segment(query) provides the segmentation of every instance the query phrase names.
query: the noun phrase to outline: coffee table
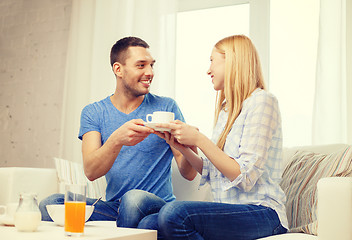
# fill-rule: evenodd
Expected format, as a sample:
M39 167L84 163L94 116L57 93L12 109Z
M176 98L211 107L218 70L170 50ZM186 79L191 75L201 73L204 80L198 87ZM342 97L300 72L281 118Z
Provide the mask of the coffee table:
M64 228L59 226L52 222L46 222L42 221L38 228L36 232L19 232L15 227L7 226L0 225L0 239L29 240L67 240L69 239L74 240L78 239L95 240L157 240L157 230L149 230L129 228L124 228L116 227L115 222L111 221L97 221L87 222L85 226L84 233L83 237L71 237L65 236L64 232Z

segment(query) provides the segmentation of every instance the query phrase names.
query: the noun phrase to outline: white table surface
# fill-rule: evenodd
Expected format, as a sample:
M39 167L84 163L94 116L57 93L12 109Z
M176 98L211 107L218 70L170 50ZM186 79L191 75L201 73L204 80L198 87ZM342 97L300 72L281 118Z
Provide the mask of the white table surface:
M13 226L8 226L0 225L0 240L49 240L60 240L64 239L79 240L83 239L92 240L157 240L157 230L148 230L128 228L122 228L116 227L115 222L111 221L97 221L87 222L85 226L84 233L83 237L71 237L65 236L64 232L64 228L59 226L52 222L44 222L42 221L38 228L36 232L20 232Z

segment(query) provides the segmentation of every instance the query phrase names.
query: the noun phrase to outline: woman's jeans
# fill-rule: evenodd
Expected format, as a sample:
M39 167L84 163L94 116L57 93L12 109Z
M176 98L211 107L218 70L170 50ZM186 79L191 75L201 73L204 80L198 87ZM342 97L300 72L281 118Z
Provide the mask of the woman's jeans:
M280 223L277 213L270 208L264 206L252 205L226 204L222 203L208 202L175 201L168 203L160 210L158 219L159 229L165 239L200 240L206 239L207 240L247 240L260 238L273 235L286 233L287 231Z
M165 201L153 194L142 190L129 190L119 201L98 201L95 206L94 212L89 219L89 221L116 221L116 225L119 227L137 227L140 223L142 228L146 228L150 227L153 229L157 229L157 215L150 221L141 221L144 217L154 213L157 213L165 203ZM46 209L46 205L57 204L64 204L64 194L54 194L40 202L39 206L42 216L42 221L52 221ZM87 205L92 205L97 199L86 198Z

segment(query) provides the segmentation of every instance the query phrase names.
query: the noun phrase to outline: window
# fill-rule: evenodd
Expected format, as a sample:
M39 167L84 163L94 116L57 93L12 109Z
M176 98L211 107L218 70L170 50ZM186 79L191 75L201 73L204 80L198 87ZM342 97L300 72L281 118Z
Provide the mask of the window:
M209 137L212 131L216 93L210 79L206 73L209 67L209 58L212 48L217 41L226 36L237 34L244 34L250 37L256 46L260 56L265 79L270 91L278 98L281 112L283 130L284 146L308 145L312 144L312 118L314 97L319 11L319 0L306 1L302 0L293 1L289 0L251 1L236 1L237 5L218 7L211 6L209 1L205 1L209 5L199 6L201 1L190 0L191 6L181 8L188 11L179 12L177 16L176 61L176 70L175 97L183 112L188 123L196 126ZM225 4L229 5L229 1L222 0ZM186 3L186 0L180 2Z
M278 99L280 107L282 119L284 146L288 147L293 146L308 145L312 144L312 120L314 97L318 34L319 6L319 0L313 0L310 1L300 0L293 1L289 0L271 0L270 5L270 73L269 89Z
M175 97L185 117L187 123L198 127L202 133L210 137L212 132L215 108L216 92L213 88L211 80L207 73L210 63L210 54L215 43L219 40L230 35L241 34L249 35L249 4L236 5L198 10L179 12L177 16L176 63L176 70Z

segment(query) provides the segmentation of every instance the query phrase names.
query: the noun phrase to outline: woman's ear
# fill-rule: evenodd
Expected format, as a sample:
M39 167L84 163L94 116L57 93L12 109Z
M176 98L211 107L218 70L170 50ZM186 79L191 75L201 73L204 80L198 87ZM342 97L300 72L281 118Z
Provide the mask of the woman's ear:
M112 67L113 69L114 74L118 77L122 77L122 65L120 63L116 62L115 62Z

